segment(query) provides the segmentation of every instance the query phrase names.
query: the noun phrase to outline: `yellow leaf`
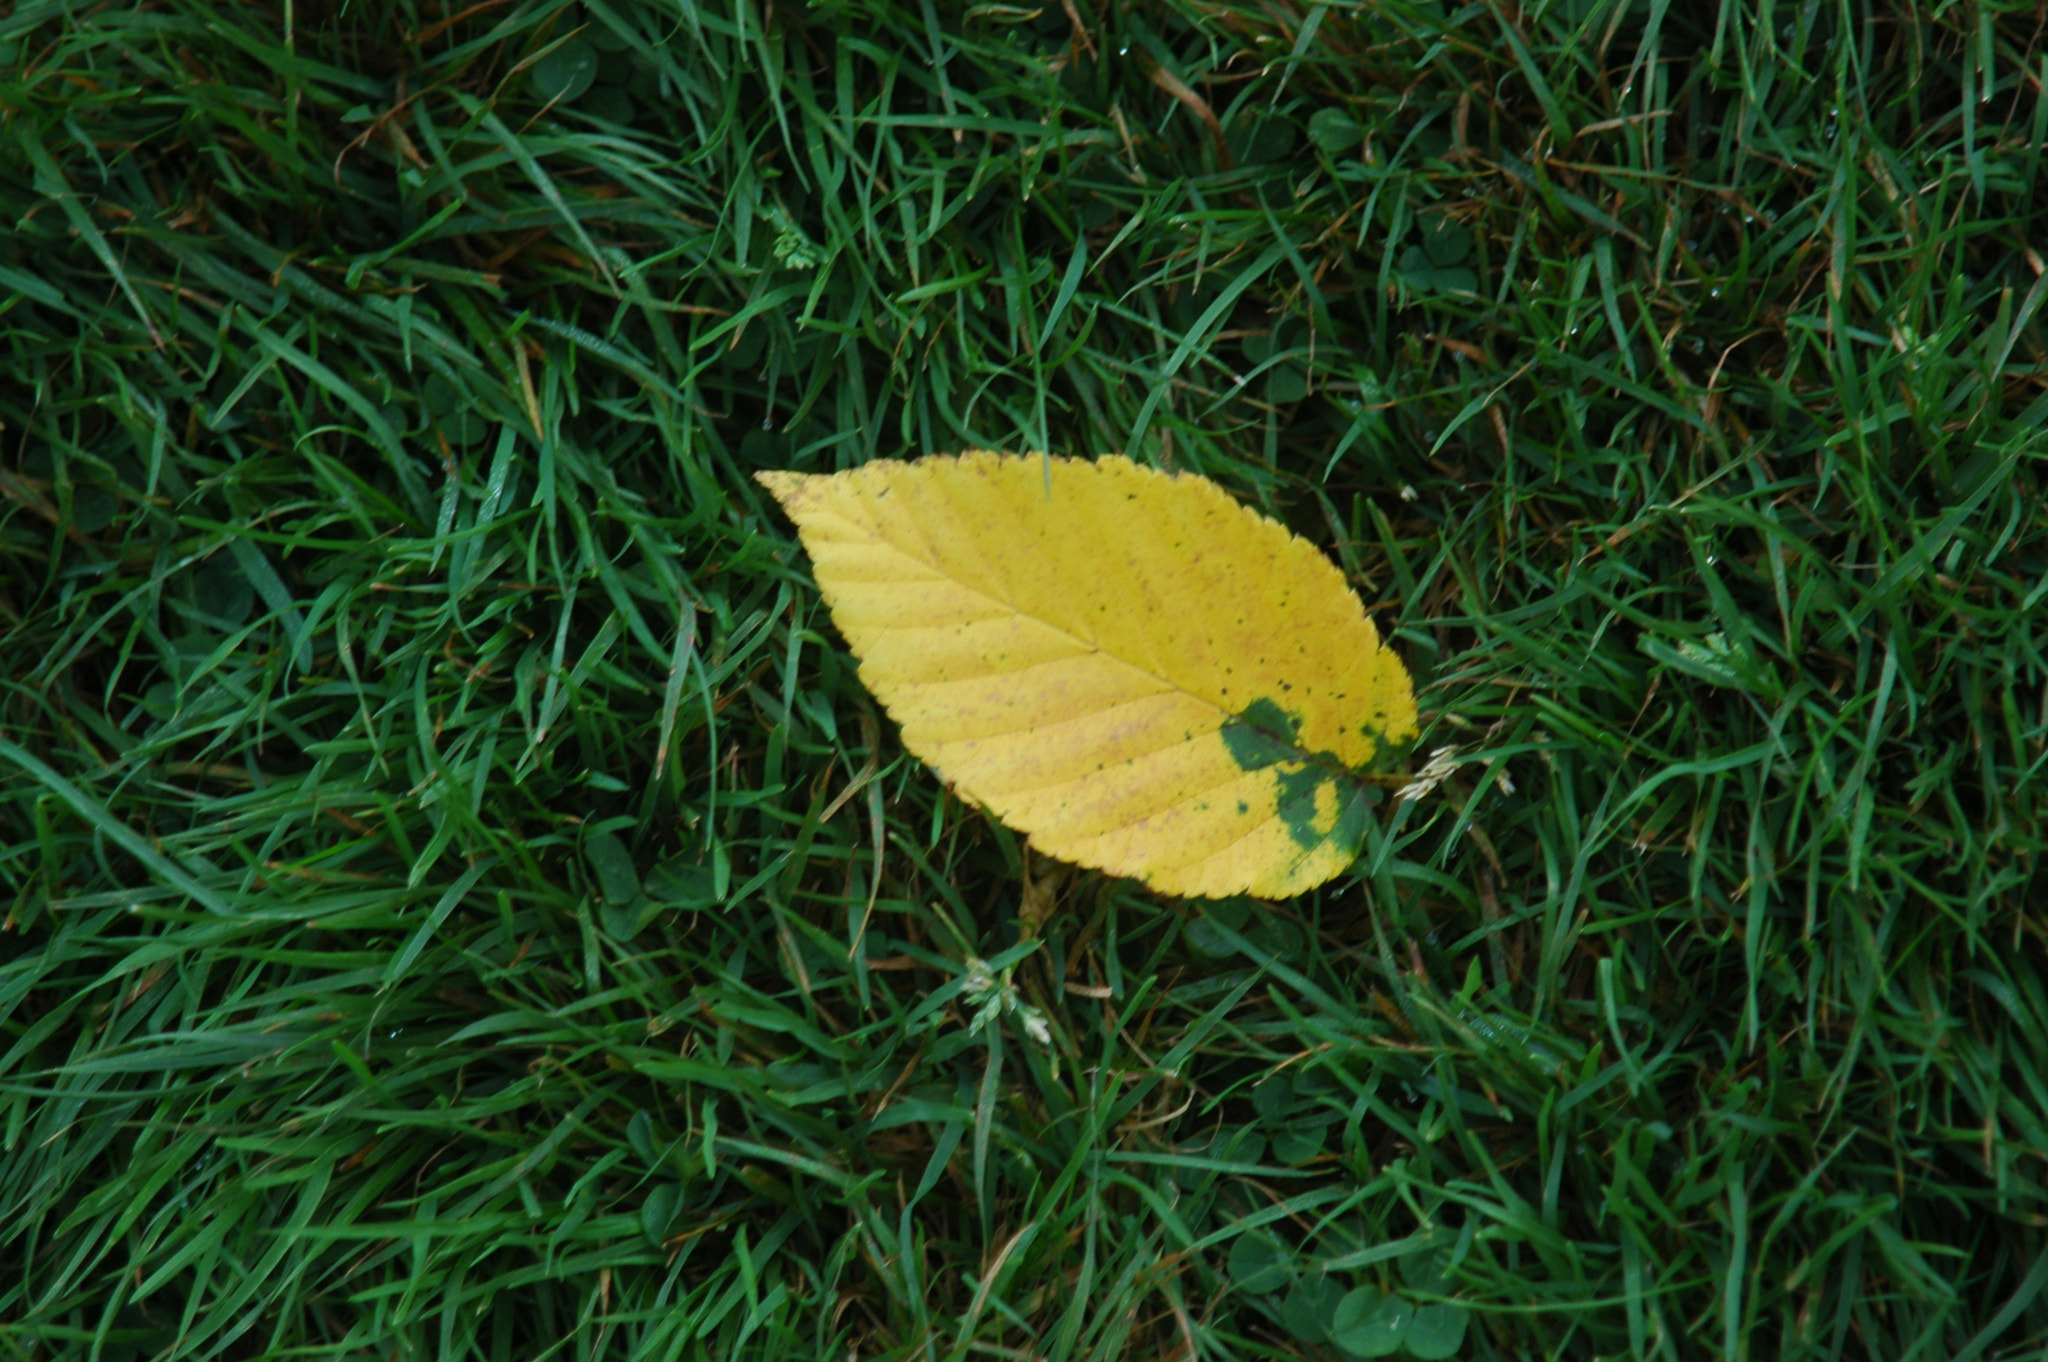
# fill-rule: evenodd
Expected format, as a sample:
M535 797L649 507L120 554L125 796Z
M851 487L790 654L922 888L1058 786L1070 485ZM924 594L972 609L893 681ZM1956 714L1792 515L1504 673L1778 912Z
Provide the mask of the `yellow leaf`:
M835 623L860 661L860 676L900 725L906 747L1049 855L1142 881L1164 894L1289 896L1326 881L1355 859L1377 791L1362 775L1386 746L1410 742L1417 729L1410 681L1334 565L1311 545L1198 476L1165 474L1114 456L1092 461L976 452L909 463L880 460L841 474L758 473L796 524Z

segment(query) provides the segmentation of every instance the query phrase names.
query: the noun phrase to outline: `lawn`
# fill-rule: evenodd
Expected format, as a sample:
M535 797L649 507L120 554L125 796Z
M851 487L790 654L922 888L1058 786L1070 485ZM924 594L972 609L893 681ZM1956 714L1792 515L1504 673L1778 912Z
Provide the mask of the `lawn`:
M877 0L16 0L0 25L0 821L0 1357L391 1359L2023 1358L2048 1346L2048 443L2044 26L2033 0L1064 0L1056 5ZM1354 867L1298 899L1182 901L1046 859L908 755L831 623L789 522L750 475L976 448L1111 454L1211 478L1331 555L1414 677L1423 733L1400 768L1450 770L1423 798L1382 804Z

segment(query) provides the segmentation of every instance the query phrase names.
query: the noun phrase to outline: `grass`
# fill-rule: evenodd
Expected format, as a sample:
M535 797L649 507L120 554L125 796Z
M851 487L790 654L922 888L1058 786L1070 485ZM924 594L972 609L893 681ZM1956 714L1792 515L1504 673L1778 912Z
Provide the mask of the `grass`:
M15 1358L1336 1358L1384 1347L1476 1358L2022 1358L2048 1344L2048 962L2042 947L2048 724L2041 26L2033 4L1641 0L1008 6L556 0L485 4L19 0L0 34L0 866L0 1355ZM789 531L747 475L974 446L1112 452L1210 475L1332 552L1417 676L1426 751L1456 745L1456 774L1376 827L1354 872L1285 904L1173 902L1040 860L906 757L830 628Z

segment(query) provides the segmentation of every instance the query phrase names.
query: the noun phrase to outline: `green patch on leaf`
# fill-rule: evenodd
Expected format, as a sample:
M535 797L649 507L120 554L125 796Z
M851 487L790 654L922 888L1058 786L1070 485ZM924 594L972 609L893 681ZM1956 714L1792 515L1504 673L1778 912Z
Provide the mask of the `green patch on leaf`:
M1279 781L1278 811L1294 841L1306 851L1332 840L1353 851L1362 843L1367 810L1375 800L1366 786L1332 754L1306 751L1299 743L1300 719L1271 699L1261 697L1221 728L1223 739L1240 768L1247 771L1273 769ZM1333 821L1318 811L1332 802L1336 808Z

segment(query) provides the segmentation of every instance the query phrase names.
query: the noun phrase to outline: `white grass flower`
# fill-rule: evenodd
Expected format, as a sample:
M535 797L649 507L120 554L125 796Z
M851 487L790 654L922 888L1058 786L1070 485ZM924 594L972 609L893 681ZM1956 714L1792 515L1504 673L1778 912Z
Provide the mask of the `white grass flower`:
M1431 792L1455 771L1457 748L1453 745L1436 748L1431 754L1429 760L1396 795L1397 801L1410 801L1420 799Z
M1011 972L1006 969L999 978L980 957L968 956L965 961L966 979L962 992L969 1004L978 1010L969 1026L970 1034L977 1034L986 1026L1007 1014L1014 1015L1029 1038L1053 1054L1054 1076L1058 1071L1058 1055L1053 1046L1049 1020L1042 1010L1025 1000L1012 981Z
M966 959L966 980L962 991L969 1004L979 1009L969 1031L978 1033L987 1023L1000 1017L1007 1001L1014 1004L1016 989L1006 980L997 978L984 960L969 955Z

